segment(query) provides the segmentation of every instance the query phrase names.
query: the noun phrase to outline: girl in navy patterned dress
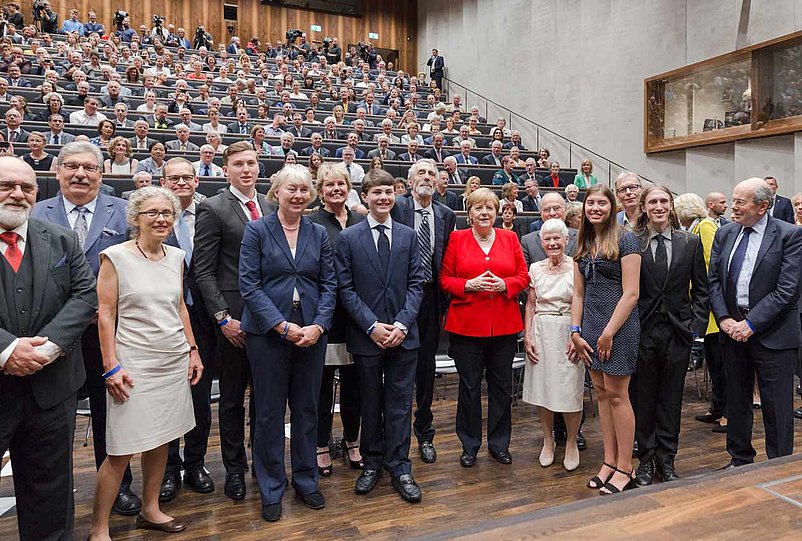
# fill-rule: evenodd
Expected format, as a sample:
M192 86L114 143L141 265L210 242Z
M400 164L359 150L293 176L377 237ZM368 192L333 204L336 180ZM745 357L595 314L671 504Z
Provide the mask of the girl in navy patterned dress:
M620 492L631 486L633 477L632 454L634 435L634 416L628 393L629 380L636 367L640 332L637 305L639 293L640 259L640 246L636 237L617 223L615 198L608 186L596 185L589 189L584 200L582 222L577 242L578 249L575 257L571 336L569 355L576 355L590 368L591 378L597 393L604 448L604 462L598 473L586 484L590 488L599 489L603 495Z

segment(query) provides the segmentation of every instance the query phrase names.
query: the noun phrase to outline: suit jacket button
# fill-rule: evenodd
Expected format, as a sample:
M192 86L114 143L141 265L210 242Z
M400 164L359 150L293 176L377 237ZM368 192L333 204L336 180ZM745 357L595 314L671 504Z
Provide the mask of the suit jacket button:
M21 309L19 310L20 314L25 314L26 312L26 310L25 309Z

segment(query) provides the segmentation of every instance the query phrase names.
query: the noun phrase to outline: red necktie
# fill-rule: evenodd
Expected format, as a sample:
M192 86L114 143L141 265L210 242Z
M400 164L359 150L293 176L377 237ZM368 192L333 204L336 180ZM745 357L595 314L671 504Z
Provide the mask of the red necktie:
M4 255L6 259L16 274L20 266L23 255L17 244L19 236L17 232L7 231L0 234L0 240L1 240L8 245Z
M251 221L260 219L260 215L257 209L256 204L254 201L250 200L245 203L245 204L248 209L250 213Z

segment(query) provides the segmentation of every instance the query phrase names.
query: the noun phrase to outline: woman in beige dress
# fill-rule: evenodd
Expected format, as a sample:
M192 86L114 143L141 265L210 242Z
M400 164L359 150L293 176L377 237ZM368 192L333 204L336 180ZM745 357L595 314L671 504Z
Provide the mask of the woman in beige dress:
M168 443L183 435L195 426L190 386L198 382L203 370L183 296L184 251L164 244L181 209L178 198L165 188L145 187L134 192L129 199L128 221L132 229L131 240L101 251L98 281L99 312L98 321L107 397L107 457L98 472L90 540L110 540L108 519L124 472L134 453L142 453L143 487L143 507L136 521L137 527L172 532L183 531L186 525L163 513L159 506L159 492L166 465Z
M571 305L573 292L573 263L564 253L568 237L568 229L564 222L558 219L550 219L543 224L540 234L542 245L547 258L530 265L530 285L526 307L525 330L525 349L530 362L526 367L524 379L523 400L537 406L543 434L543 446L539 458L540 466L547 467L553 463L556 445L553 435L554 412L563 412L567 429L566 449L563 464L566 470L573 471L579 466L579 451L575 442L581 419L585 372L584 364L569 359L568 353Z

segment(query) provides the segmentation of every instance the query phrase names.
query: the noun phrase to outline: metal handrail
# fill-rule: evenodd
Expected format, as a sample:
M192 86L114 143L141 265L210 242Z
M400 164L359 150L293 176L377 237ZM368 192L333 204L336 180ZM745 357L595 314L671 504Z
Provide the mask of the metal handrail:
M574 150L575 148L600 159L607 164L607 182L609 187L614 183L613 172L614 167L623 171L631 170L614 161L530 119L519 114L489 98L447 77L442 78L448 85L448 95L450 96L456 93L462 94L462 92L456 92L451 89L452 85L464 91L465 99L465 107L468 107L468 95L472 95L484 101L485 118L491 123L488 118L488 103L509 114L509 129L519 129L513 127L513 119L517 119L535 128L536 148L541 148L540 142L541 130L562 141L568 145L568 157L569 161L568 168L573 168ZM654 181L638 173L639 178L651 184L656 184Z

